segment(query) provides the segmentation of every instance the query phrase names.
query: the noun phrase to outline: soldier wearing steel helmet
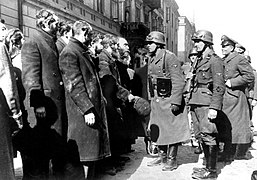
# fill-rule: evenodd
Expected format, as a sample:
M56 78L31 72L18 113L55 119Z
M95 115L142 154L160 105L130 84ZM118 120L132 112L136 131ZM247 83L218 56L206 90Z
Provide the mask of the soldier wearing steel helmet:
M218 147L217 137L218 135L218 124L224 120L222 110L221 112L222 107L223 95L225 91L224 73L224 69L222 59L215 54L213 48L213 36L211 32L206 30L200 30L191 38L194 42L194 46L201 55L196 67L195 72L195 78L194 83L193 90L189 104L192 117L194 120L199 122L200 136L201 145L203 148L204 154L206 161L206 168L194 168L193 171L192 177L197 179L201 179L216 178L217 176L216 166Z
M151 109L149 126L151 133L151 140L157 143L159 150L158 157L146 165L150 166L163 165L162 171L172 171L178 167L176 157L177 159L177 154L179 143L190 139L190 134L186 108L185 107L185 103L182 95L185 83L182 71L181 70L181 64L175 54L165 49L165 37L163 33L156 31L152 31L146 38L147 47L149 50L148 71L148 84L149 98L151 101Z

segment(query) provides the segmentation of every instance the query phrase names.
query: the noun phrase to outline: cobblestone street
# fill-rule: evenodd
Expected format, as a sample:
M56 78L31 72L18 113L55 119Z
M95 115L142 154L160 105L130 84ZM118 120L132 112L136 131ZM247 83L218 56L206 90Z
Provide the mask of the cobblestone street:
M145 146L143 138L138 138L133 148L135 151L125 156L130 157L130 161L128 161L121 171L118 172L115 176L107 175L98 175L97 180L141 180L145 179L150 180L191 180L192 167L201 167L202 161L202 155L195 155L191 146L184 145L179 147L178 161L179 165L178 169L171 172L164 172L161 170L162 166L150 167L147 166L147 162L151 161L153 158L145 153ZM233 161L230 165L225 166L221 163L218 163L219 176L217 180L250 180L252 172L257 169L257 136L255 136L255 141L253 145L254 150L250 150L253 158L249 160L237 160ZM22 167L20 158L19 157L15 159L15 169L18 180L22 178Z

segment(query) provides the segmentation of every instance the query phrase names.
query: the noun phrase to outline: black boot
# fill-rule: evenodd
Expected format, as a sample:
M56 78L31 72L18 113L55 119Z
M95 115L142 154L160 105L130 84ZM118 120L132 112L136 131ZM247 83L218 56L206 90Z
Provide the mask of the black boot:
M167 152L167 158L168 156L167 163L165 163L162 169L162 171L171 171L177 169L178 165L177 164L177 160L176 160L178 148L178 144L172 144L174 145L169 145Z
M218 162L223 162L227 165L232 163L231 162L234 160L231 158L231 154L234 154L230 151L232 150L232 146L231 141L225 141L224 144L223 152L222 152L220 157L218 158Z
M201 146L200 142L198 142L198 146L195 148L194 153L197 154L201 154L203 152Z
M151 167L163 164L167 162L167 156L166 152L165 152L161 150L159 150L158 155L158 157L152 161L148 162L147 165L147 166Z
M248 160L252 158L253 157L247 154L249 148L249 144L238 144L237 146L235 158L237 160Z
M192 176L195 179L202 179L215 180L217 177L216 165L217 159L217 149L218 151L217 145L210 145L212 146L207 146L209 150L209 155L206 162L206 168L202 169L202 171L194 172Z
M205 145L207 144L202 143L202 146L204 154L204 158L203 165L206 167L202 168L194 167L193 169L193 173L201 172L207 170L205 169L209 167L208 161L209 155L209 146Z

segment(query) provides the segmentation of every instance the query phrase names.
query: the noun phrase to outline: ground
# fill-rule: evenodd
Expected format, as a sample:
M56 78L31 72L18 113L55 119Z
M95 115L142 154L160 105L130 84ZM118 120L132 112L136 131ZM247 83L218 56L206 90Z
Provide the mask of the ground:
M177 157L179 166L176 170L169 172L166 171L164 172L161 170L162 166L148 167L146 163L154 159L151 156L146 154L143 138L138 138L133 146L134 152L127 154L126 156L131 158L122 169L115 176L107 175L98 175L96 179L99 180L145 180L143 179L152 180L191 180L192 168L195 167L202 167L202 159L203 155L197 155L193 153L193 148L188 145L184 145L179 147L178 158ZM250 151L253 158L249 160L234 160L231 164L226 166L222 163L218 163L218 167L219 175L217 180L250 180L252 172L257 169L257 136L255 136L255 141L252 146L253 147ZM15 169L17 179L22 179L22 165L21 160L19 155L18 157L14 159Z

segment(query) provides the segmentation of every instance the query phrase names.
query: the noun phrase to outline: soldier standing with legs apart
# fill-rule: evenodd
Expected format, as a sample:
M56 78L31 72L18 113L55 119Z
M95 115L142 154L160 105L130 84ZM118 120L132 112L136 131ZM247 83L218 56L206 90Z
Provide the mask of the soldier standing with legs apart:
M159 150L159 155L157 159L148 163L147 166L154 166L164 164L162 171L172 171L178 167L176 157L177 159L177 154L179 143L190 139L190 133L186 107L183 97L183 91L185 83L181 68L181 64L175 54L165 49L164 50L165 42L165 37L163 33L157 31L153 31L146 37L146 41L150 56L148 64L148 83L149 97L151 101L151 109L149 126L151 131L151 139L157 143Z
M220 121L222 121L222 112L221 112L224 90L225 92L225 84L223 75L224 71L223 63L220 57L215 54L212 47L213 43L213 36L211 32L204 30L199 30L193 37L194 45L197 50L202 55L198 61L195 71L195 78L191 97L189 101L190 109L192 116L195 120L199 122L200 134L200 139L206 161L206 168L194 168L194 173L193 171L192 177L196 179L216 179L217 176L216 167L218 148L218 144L217 139L218 133L216 125Z

